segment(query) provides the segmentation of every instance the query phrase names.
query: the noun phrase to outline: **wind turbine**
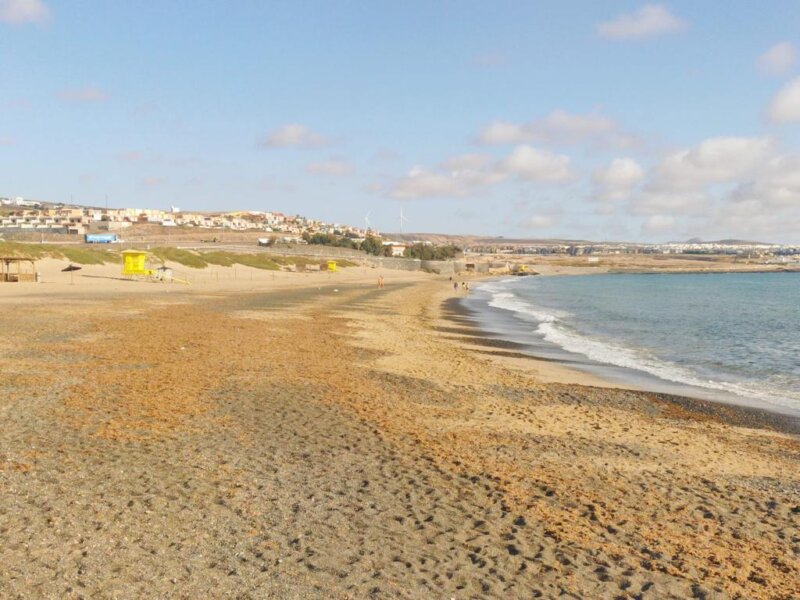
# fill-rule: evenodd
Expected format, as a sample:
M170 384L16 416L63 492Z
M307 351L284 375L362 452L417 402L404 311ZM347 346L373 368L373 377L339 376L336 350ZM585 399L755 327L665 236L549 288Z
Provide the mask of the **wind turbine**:
M405 222L408 222L408 219L404 216L402 204L400 207L400 226L401 234L404 234L404 226Z

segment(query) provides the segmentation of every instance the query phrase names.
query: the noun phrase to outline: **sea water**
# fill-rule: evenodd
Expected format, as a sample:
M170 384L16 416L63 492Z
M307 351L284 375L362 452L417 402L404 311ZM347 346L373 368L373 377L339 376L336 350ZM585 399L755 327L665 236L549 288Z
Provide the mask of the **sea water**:
M731 273L727 274L614 274L573 276L508 278L480 284L465 302L482 320L481 325L510 340L528 344L535 354L564 360L608 374L613 379L629 379L641 387L713 399L753 404L784 413L800 414L800 273Z

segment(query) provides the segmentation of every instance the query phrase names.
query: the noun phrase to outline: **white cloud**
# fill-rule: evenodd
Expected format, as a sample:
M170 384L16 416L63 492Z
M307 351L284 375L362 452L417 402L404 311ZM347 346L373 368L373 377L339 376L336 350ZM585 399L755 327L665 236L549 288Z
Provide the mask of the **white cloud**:
M782 42L773 46L758 58L757 65L758 69L765 74L774 75L784 75L793 69L796 59L796 48L791 42Z
M683 215L701 215L707 212L711 206L711 199L705 192L689 191L660 191L648 189L635 196L630 203L629 212L636 215L650 215L668 213Z
M797 241L797 232L800 228L800 210L795 202L795 209L773 210L759 200L753 199L735 201L727 204L718 210L709 226L720 237L731 237L770 242Z
M59 99L65 102L76 103L90 103L103 102L108 99L107 93L95 86L88 86L77 88L69 88L61 90L58 95Z
M443 172L430 171L419 167L414 167L408 174L394 185L391 192L392 197L403 199L426 198L461 198L472 196L488 187L505 180L506 175L492 168L480 171L466 170Z
M621 200L627 198L636 186L644 179L645 173L641 166L634 160L630 158L619 158L613 160L608 167L596 170L593 175L593 180L598 189L598 196L604 200Z
M508 176L490 157L478 154L465 154L448 159L442 162L438 168L433 170L416 167L393 185L390 191L390 196L401 199L413 199L427 197L437 197L460 198L473 196L489 187L504 181Z
M569 113L563 110L557 109L552 112L540 122L540 128L543 136L553 139L562 139L572 143L588 138L597 137L613 133L617 128L617 124L611 119L605 116L594 113L583 115Z
M662 232L671 229L675 226L676 222L675 218L671 216L661 215L654 215L644 222L642 227L645 232L652 233Z
M415 199L427 197L452 198L461 198L469 195L471 191L464 184L451 174L445 174L428 171L420 167L415 167L403 178L395 184L391 191L391 196L400 199Z
M503 171L514 174L524 180L546 183L565 183L574 177L570 167L570 158L564 155L556 154L547 150L540 150L527 145L522 145L515 148L509 157L502 161L500 167Z
M297 124L286 124L274 131L268 133L262 141L261 145L267 147L308 147L321 146L327 144L327 139L323 136L313 131L305 125Z
M509 156L502 160L496 161L487 156L478 154L469 154L458 156L445 160L436 169L414 168L405 176L394 183L388 192L391 196L400 199L413 199L427 197L461 198L475 195L514 176L520 180L549 184L561 184L573 180L569 157L523 145L515 148Z
M145 186L152 187L158 186L166 182L166 179L162 177L152 176L150 177L146 177L141 181Z
M786 208L794 208L800 212L800 156L783 155L775 157L768 161L763 170L751 180L743 182L732 191L730 195L731 200L737 203L755 201L759 202L761 206L772 211L779 211Z
M0 21L12 25L20 25L28 23L35 23L40 24L46 22L50 16L50 12L47 6L40 0L0 0Z
M353 174L355 170L352 164L342 160L330 160L310 164L306 169L308 173L339 177Z
M708 139L689 149L676 152L669 155L656 166L652 183L654 188L670 190L689 190L701 188L710 184L734 181L751 174L770 157L774 149L774 142L767 138L719 137Z
M8 136L0 136L0 146L12 146L16 145L16 139L12 137Z
M506 174L497 170L493 165L489 168L480 170L476 169L467 169L455 170L451 172L451 176L461 181L466 185L472 188L488 186L503 182L506 178Z
M552 227L556 222L556 218L551 215L533 215L523 221L522 226L526 228L537 229L544 229Z
M768 162L766 171L762 176L763 180L768 181L773 187L791 188L800 192L800 156L790 155L782 155L775 157Z
M693 147L675 152L667 156L649 171L645 186L632 197L628 207L629 212L639 215L671 214L676 215L697 215L708 214L718 199L718 186L736 186L763 173L775 153L775 143L767 138L720 137L704 140Z
M685 21L673 15L667 8L662 5L649 4L632 13L621 14L612 20L597 24L597 32L602 37L612 39L634 40L650 38L665 34L680 32L687 27Z
M493 145L500 145L522 143L529 140L530 136L525 130L525 126L501 121L495 121L486 126L479 134L478 139L481 143Z
M442 163L442 168L449 171L475 170L480 169L487 165L492 160L489 156L478 154L465 154L448 159Z
M543 118L519 124L502 121L492 122L479 132L477 139L480 143L488 145L508 145L528 143L535 143L561 145L569 145L585 143L623 148L634 145L639 142L633 135L623 132L617 122L607 116L594 112L583 114L570 113L561 109L556 109Z
M800 76L791 81L783 88L778 92L772 100L768 109L768 114L771 120L778 123L795 122L800 121Z
M627 205L628 214L645 217L641 231L650 233L670 231L673 236L686 231L702 231L705 238L762 238L766 241L797 240L797 226L800 222L800 155L782 153L776 142L767 138L742 138L728 137L705 140L690 148L670 154L646 173L643 185L635 191Z

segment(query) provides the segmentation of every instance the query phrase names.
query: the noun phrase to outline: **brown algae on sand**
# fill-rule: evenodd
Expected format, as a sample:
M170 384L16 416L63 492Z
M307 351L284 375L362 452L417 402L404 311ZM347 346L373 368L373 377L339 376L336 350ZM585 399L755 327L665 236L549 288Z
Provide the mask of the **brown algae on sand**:
M3 379L0 407L6 422L0 437L0 527L6 542L0 550L0 593L14 596L37 588L43 596L180 595L439 597L647 597L791 598L797 588L798 452L796 436L742 427L644 393L571 385L543 384L434 330L445 325L437 308L441 282L420 277L417 283L377 291L373 281L337 287L336 295L313 288L250 296L184 296L188 303L166 305L120 296L104 300L102 309L87 302L32 303L24 316L0 316L14 342L2 345L4 370L17 376ZM136 319L119 320L114 315L129 308L141 311Z

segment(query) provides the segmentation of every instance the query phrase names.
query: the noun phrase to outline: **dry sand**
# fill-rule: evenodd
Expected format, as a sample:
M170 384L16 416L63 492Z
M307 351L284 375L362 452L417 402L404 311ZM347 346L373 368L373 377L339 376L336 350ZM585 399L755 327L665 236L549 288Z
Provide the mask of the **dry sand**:
M0 417L0 597L43 598L235 597L240 598L796 598L800 583L800 443L796 435L751 426L771 422L756 415L639 392L541 381L541 366L473 342L460 322L441 308L451 292L446 278L388 273L386 290L376 289L376 272L353 269L334 275L261 274L185 286L123 282L89 268L79 280L0 287Z

